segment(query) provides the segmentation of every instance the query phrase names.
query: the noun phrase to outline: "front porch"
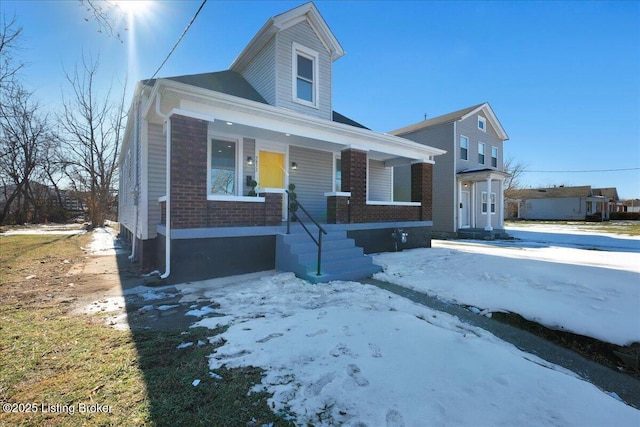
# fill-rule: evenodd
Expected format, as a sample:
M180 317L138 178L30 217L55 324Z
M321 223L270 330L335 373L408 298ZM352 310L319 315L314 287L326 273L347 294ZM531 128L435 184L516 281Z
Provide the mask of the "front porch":
M493 240L509 237L504 230L504 180L510 176L506 172L489 169L461 171L457 175L457 198L458 202L457 217L457 238Z
M412 247L430 247L433 159L440 151L395 137L381 136L367 130L336 124L322 133L307 129L302 134L284 133L224 119L200 117L171 113L167 134L167 195L159 199L160 222L158 226L158 267L185 280L196 280L272 269L276 268L277 238L285 233L283 223L288 217L289 196L285 189L295 185L296 200L305 206L314 218L333 231L340 231L366 254ZM411 202L393 202L393 166L411 163ZM365 138L373 135L388 142L384 144ZM392 237L405 232L405 239L399 243ZM352 143L357 136L362 145Z

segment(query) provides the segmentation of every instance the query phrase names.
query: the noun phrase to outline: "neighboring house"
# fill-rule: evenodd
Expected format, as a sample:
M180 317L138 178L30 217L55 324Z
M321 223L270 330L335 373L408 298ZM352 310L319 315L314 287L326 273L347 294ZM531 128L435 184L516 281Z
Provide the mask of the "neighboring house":
M503 195L504 181L510 174L503 172L503 142L507 140L508 136L488 103L484 103L430 119L390 132L391 134L445 150L446 154L439 156L434 168L433 203L433 234L444 237L458 237L491 239L504 236ZM406 200L410 197L406 191L409 174L406 166L395 168L394 175L395 186L394 199L399 201Z
M599 188L592 191L594 196L601 196L605 197L609 199L608 207L605 211L608 213L613 212L623 212L623 206L620 200L617 192L617 188L612 187L610 188Z
M640 212L640 199L629 199L631 200L626 200L622 202L622 210L618 211L625 212Z
M322 276L311 280L364 277L377 269L363 253L393 250L401 247L430 247L432 199L432 171L435 157L444 151L391 135L374 132L332 110L332 64L345 53L313 3L308 3L269 19L226 71L171 77L137 83L120 156L119 219L123 235L134 242L131 255L146 269L158 268L164 277L196 280L279 268L305 277L316 269L317 251L314 244L298 223L292 225L292 235L285 236L288 200L285 190L294 183L298 202L325 228ZM393 201L393 165L410 165L412 177L407 189L413 195L408 202ZM317 227L300 215L317 240Z
M537 220L593 220L598 221L609 220L609 206L610 198L601 194L602 190L594 190L589 186L575 186L571 187L559 186L558 187L514 190L510 200L510 211L514 219Z

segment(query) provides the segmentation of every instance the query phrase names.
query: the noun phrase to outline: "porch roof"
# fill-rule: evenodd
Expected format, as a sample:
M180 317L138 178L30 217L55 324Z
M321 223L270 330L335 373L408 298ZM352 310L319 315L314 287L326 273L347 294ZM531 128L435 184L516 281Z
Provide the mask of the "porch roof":
M245 137L279 142L285 144L336 152L349 148L367 151L370 158L386 162L388 167L408 163L414 160L432 162L434 157L447 151L421 144L396 136L374 132L340 114L333 114L333 121L315 117L277 107L257 101L171 79L160 79L154 84L144 115L149 121L161 122L164 116L176 114L199 118L210 122L210 129L222 133L231 133ZM173 99L169 102L164 102L161 98L168 95ZM157 98L160 106L156 106Z
M485 168L481 169L468 169L457 173L457 177L461 180L466 181L486 181L490 176L492 180L500 180L505 179L511 176L511 175L505 172L499 171L494 169Z

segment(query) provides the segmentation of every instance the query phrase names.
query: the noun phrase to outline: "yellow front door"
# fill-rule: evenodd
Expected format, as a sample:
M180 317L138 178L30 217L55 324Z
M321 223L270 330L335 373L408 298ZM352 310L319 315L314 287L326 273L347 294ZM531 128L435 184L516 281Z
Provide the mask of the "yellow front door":
M259 151L259 166L258 177L259 181L258 184L260 188L277 188L281 189L285 187L285 169L284 171L285 158L284 154L264 151Z

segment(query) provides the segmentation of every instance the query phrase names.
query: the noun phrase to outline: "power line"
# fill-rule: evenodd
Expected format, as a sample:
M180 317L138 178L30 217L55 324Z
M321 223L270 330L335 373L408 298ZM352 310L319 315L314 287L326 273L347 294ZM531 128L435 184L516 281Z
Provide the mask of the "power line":
M585 173L608 172L631 171L640 170L640 167L636 167L634 168L623 168L615 169L581 170L523 170L522 173Z
M168 60L175 50L190 28L194 22L200 12L203 8L207 1L208 0L203 0L200 6L185 29L176 42L172 48L158 68L154 73L151 78L146 81L145 86L149 83L149 81L153 80L158 73Z

